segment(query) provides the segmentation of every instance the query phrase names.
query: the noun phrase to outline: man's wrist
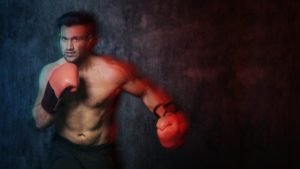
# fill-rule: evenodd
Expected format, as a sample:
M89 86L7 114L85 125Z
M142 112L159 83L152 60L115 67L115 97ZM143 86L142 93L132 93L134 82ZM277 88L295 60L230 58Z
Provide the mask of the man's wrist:
M172 101L168 101L170 102L162 103L161 103L154 107L153 111L154 113L158 118L163 117L168 113L174 113L178 110L177 109L175 105Z
M57 104L59 100L56 96L54 91L49 82L48 81L45 91L44 96L41 102L41 105L45 111L51 114L52 114L56 111L54 111Z

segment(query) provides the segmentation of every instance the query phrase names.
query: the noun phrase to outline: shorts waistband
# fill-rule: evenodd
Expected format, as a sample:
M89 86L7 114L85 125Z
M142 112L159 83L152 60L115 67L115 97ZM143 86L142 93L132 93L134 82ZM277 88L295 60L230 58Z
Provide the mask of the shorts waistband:
M97 145L84 145L76 144L63 137L58 134L54 134L53 140L56 142L60 143L61 144L65 144L63 145L69 146L73 148L77 149L81 151L99 151L104 150L102 151L113 148L114 144L115 143L108 143Z

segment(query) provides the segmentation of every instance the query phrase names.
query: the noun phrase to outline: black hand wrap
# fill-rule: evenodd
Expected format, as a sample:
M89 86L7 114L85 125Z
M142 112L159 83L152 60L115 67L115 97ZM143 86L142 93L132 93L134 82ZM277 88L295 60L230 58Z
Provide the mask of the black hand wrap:
M158 112L157 112L160 107L163 107L164 109L163 116L165 116L167 112L168 113L174 113L178 110L177 109L173 102L170 101L170 102L158 104L153 110L154 114L159 118L159 116Z
M44 96L41 102L41 104L45 111L46 111L51 114L53 114L56 110L57 105L59 101L59 100L56 96L54 91L49 82L48 81L45 91Z

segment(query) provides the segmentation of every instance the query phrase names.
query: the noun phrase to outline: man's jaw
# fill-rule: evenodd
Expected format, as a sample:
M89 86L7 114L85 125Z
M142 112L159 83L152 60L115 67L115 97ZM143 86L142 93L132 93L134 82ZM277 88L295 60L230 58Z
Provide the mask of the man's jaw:
M72 55L73 56L68 55L64 55L65 60L68 62L75 62L77 59L77 57Z

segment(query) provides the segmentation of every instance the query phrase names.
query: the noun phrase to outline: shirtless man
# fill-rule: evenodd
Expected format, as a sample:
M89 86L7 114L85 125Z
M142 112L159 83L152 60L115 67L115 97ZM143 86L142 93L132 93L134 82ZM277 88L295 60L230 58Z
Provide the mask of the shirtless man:
M32 113L36 123L36 128L45 128L52 124L55 125L56 133L53 140L53 148L51 148L49 168L62 169L70 168L74 169L97 168L115 168L115 162L112 155L112 145L115 135L115 128L113 116L117 99L121 92L125 91L141 98L149 110L158 116L157 129L158 138L163 147L170 148L176 148L183 144L185 135L187 128L187 121L183 113L177 110L169 97L161 90L153 85L143 78L137 75L132 65L108 56L97 56L92 53L92 49L97 42L96 23L92 15L86 12L79 11L67 13L58 18L57 23L60 39L60 46L63 57L56 61L45 66L41 72L39 82L39 92Z

